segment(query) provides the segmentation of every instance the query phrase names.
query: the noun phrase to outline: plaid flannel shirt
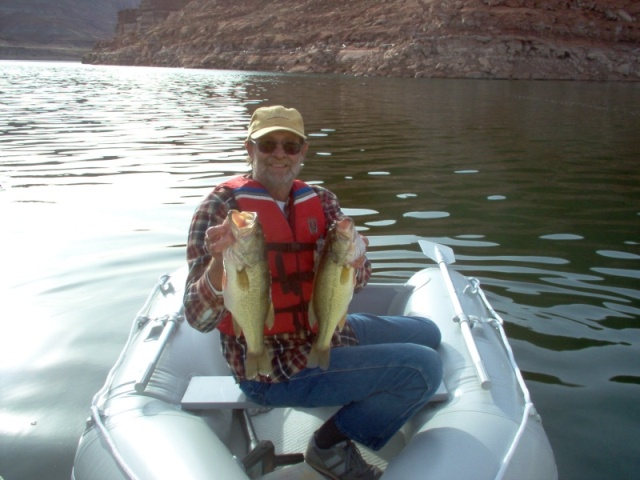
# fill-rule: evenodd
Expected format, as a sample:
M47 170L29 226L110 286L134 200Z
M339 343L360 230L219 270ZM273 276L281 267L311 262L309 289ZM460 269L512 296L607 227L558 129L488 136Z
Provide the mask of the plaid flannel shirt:
M205 233L208 228L222 223L230 209L238 209L237 203L230 189L218 186L199 204L192 219L187 246L187 257L189 269L184 297L185 315L189 324L202 332L212 331L227 314L222 296L215 293L205 273L211 260L211 255L205 250ZM307 359L313 340L312 332L302 332L265 336L265 344L270 356L277 360L270 376L260 376L260 381L275 382L287 381L291 376L305 368ZM221 334L222 351L237 381L245 379L244 366L246 343L243 336L238 337ZM337 197L327 189L316 185L311 185L320 199L324 211L327 227L344 215L340 208ZM355 345L359 342L347 321L343 330L335 332L332 339L332 347ZM371 266L368 259L363 267L356 272L356 290L363 288L369 280L371 273Z

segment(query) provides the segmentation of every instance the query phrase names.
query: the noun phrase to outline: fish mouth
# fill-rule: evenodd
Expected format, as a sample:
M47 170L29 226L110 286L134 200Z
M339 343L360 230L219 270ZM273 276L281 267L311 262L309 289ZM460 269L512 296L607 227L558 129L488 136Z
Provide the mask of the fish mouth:
M355 231L353 228L354 222L350 217L346 217L336 222L336 234L344 239L352 239L355 235Z
M244 228L251 227L255 223L258 216L253 212L239 212L236 210L231 210L229 214L230 219L236 227L240 228Z
M250 231L255 224L257 220L257 214L254 212L239 211L235 210L231 210L229 213L229 218L233 225L238 231L242 233Z

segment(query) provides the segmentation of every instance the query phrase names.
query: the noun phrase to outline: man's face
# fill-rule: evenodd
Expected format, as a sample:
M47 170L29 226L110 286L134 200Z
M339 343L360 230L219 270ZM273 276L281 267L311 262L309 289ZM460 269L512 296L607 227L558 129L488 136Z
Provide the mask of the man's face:
M256 140L248 140L247 149L250 156L253 173L253 178L263 184L268 190L273 189L291 188L300 171L302 162L308 146L299 136L287 131L275 131L263 136ZM293 152L299 149L298 153Z

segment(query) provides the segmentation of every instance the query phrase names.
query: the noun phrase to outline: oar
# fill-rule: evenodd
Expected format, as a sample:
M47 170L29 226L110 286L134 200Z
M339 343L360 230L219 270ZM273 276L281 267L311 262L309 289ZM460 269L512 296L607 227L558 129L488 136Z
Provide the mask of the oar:
M419 244L424 254L438 264L442 273L456 315L459 321L464 340L474 365L479 380L482 388L486 390L491 388L491 383L474 340L470 327L470 321L468 317L464 312L454 286L447 265L455 262L455 257L452 249L446 246L423 240L419 240Z

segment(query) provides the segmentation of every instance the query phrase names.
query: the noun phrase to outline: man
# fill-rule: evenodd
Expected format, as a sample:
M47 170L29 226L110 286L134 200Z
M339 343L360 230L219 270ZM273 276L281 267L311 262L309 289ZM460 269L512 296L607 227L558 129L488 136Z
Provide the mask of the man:
M245 145L252 170L248 175L235 177L215 187L196 209L189 233L187 255L190 268L184 301L186 318L193 327L201 331L220 330L223 353L240 387L249 398L263 405L301 407L342 406L310 439L305 459L310 466L333 479L378 479L382 471L364 461L353 441L376 450L382 447L414 413L418 411L436 391L442 379L442 364L435 349L440 343L440 331L431 320L414 317L381 317L365 314L349 314L345 328L333 334L330 364L327 370L305 367L315 333L307 318L308 303L313 283L313 259L315 247L335 221L344 217L336 196L323 187L308 185L297 179L308 146L302 117L297 110L280 106L258 108L252 116ZM269 262L272 275L272 297L276 314L274 329L265 330L265 344L272 360L272 373L252 379L246 377L244 367L246 341L234 334L222 295L223 262L221 253L234 242L226 216L230 209L257 211L269 248ZM371 274L370 264L364 255L352 263L357 270L356 290L365 286Z

